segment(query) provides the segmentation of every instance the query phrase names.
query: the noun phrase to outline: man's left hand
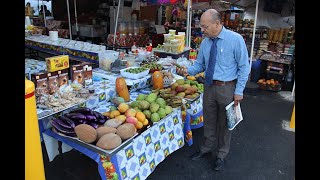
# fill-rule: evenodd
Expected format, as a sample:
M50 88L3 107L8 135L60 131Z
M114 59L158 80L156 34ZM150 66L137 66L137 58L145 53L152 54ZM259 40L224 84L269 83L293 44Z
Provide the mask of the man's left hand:
M237 106L239 102L243 99L243 96L235 94L234 97L234 106Z

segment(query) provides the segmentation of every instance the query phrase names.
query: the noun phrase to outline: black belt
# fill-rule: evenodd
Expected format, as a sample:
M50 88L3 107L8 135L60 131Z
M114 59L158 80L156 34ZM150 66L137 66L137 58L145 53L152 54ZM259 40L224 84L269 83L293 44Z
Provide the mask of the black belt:
M213 80L213 85L219 86L223 86L223 85L236 83L236 78L235 80L227 81L225 81Z

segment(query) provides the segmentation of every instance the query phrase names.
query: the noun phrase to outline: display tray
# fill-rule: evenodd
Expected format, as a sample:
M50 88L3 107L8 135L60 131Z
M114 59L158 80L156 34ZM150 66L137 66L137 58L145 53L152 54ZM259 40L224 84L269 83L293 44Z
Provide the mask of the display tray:
M80 105L84 103L88 100L90 96L85 100L80 102L67 107L63 108L58 111L53 112L53 110L50 111L50 113L39 113L37 114L38 118L38 120L42 120L43 119L54 115L61 112L69 109ZM47 110L42 110L45 111Z
M132 137L124 141L121 145L117 147L112 150L105 150L96 146L92 144L87 143L83 141L76 137L67 136L61 133L55 132L57 131L52 130L52 131L60 136L61 136L69 140L85 147L99 154L107 156L111 156L115 154L124 147L131 142L135 137L139 135L139 133L137 133Z
M111 156L115 154L124 147L128 144L136 137L142 133L146 130L150 128L153 124L154 123L150 120L148 124L148 125L142 127L141 129L137 130L137 133L132 137L128 139L121 143L121 145L117 147L112 150L105 150L94 145L83 141L76 137L73 137L65 135L56 131L57 130L52 129L52 133L53 132L61 136L66 138L71 141L83 146L97 153L108 156ZM95 141L94 143L96 143Z
M179 55L191 50L191 48L185 48L182 52L176 53L168 52L155 48L153 48L153 52L162 53L174 55Z
M120 73L123 77L131 79L139 79L144 77L148 75L149 74L149 70L151 69L147 69L139 73L135 73L137 74L128 72L125 71L129 69L135 69L140 67L127 67L129 68L122 69L121 68Z

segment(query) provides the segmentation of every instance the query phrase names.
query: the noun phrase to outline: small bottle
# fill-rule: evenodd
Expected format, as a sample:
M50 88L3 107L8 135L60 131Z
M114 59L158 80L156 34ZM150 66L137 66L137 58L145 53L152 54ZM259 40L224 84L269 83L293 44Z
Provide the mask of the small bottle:
M133 44L131 48L131 52L134 53L136 53L137 47L136 48L136 43L134 41Z

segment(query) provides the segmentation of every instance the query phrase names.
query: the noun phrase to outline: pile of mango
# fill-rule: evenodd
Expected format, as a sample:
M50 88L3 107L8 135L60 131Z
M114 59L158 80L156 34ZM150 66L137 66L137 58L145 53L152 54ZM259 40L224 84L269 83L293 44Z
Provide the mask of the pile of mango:
M145 115L147 119L149 119L153 122L157 122L166 117L167 115L172 113L173 112L173 108L167 104L165 100L163 98L159 97L158 98L158 93L151 93L147 95L143 94L139 94L135 101L133 101L129 106L138 112L142 112Z

